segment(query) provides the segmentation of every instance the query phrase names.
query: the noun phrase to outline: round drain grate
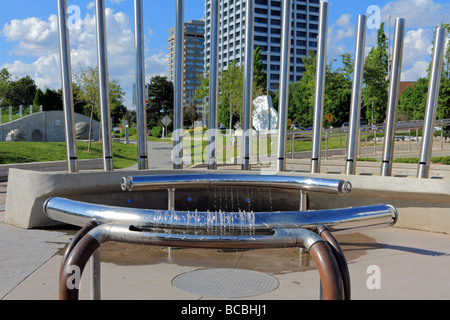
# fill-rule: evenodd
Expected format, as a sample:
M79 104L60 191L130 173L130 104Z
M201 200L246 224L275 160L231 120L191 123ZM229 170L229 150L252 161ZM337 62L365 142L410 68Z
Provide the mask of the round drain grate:
M172 281L172 285L176 288L188 293L200 296L205 296L215 298L241 298L257 296L271 292L278 288L279 284L278 280L272 276L262 273L248 270L230 269L207 269L205 270L199 270L182 274L176 277Z

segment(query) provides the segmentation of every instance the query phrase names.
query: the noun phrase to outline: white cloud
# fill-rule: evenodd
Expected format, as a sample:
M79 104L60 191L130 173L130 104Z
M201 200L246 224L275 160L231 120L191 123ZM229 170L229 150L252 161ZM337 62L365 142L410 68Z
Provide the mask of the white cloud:
M0 33L9 41L17 44L12 51L14 55L23 56L27 62L18 60L1 66L7 68L14 77L22 77L28 75L34 79L39 87L57 89L61 87L59 48L57 19L56 15L51 15L46 21L38 18L29 18L21 20L13 20L6 24ZM107 26L108 56L109 78L117 80L127 94L126 101L131 101L131 90L135 75L134 38L129 16L122 12L115 13L112 9L107 8L105 13ZM96 24L94 16L87 13L85 17L69 30L70 37L72 68L75 73L88 66L95 67L97 63ZM146 55L146 81L152 76L161 74L167 75L168 59L166 53L161 49ZM110 2L119 3L124 0L110 0Z
M430 29L420 28L418 30L409 30L405 36L402 71L402 81L414 81L421 77L425 77L427 74L427 70L431 58L433 34Z
M440 25L440 23L448 21L450 14L450 3L442 3L432 0L398 0L396 1L392 1L386 4L382 9L382 18L386 23L389 15L390 15L395 19L399 17L405 18L407 27L412 28L434 27Z
M352 15L348 14L344 14L339 17L335 24L331 25L328 30L327 55L332 59L336 58L344 53L348 52L347 44L347 40L353 38L356 32L356 26L351 22Z

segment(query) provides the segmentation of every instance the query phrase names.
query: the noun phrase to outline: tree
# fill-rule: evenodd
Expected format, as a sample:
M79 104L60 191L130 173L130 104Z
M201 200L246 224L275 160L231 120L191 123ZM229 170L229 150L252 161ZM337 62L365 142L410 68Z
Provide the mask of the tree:
M382 23L377 35L377 46L371 49L365 62L363 79L364 85L362 92L362 98L366 112L366 119L371 123L381 123L385 120L387 107L388 93L388 87L389 83L388 76L388 66L389 62L388 53L388 42L384 30L384 25Z
M289 87L289 91L290 97L289 101L288 116L294 123L307 127L311 126L313 122L315 89L316 67L317 59L315 51L310 51L309 57L303 58L304 70L303 77L296 83L292 83ZM275 98L275 104L278 100L278 97ZM276 96L278 96L277 92Z
M21 105L26 106L32 105L36 93L37 87L33 79L28 76L23 77L19 79L13 80L9 71L4 67L0 72L0 97L2 101L2 106L17 106Z
M446 47L448 49L445 53L443 68L441 79L438 107L437 114L438 119L450 119L450 37ZM449 35L450 33L450 23L441 23L441 27L446 29Z
M84 105L84 114L89 114L90 119L89 140L89 144L88 151L90 151L91 141L92 121L93 119L100 120L100 108L98 67L96 68L88 67L88 70L81 70L78 74L74 74L74 86L76 86L76 90L74 90L76 104L81 103ZM114 113L116 109L122 106L124 93L117 81L114 80L109 82L110 108L110 112Z
M420 120L424 119L428 89L428 78L419 78L412 88L408 88L403 91L398 107L399 119L404 121L409 120Z
M172 82L167 79L167 77L157 75L151 78L148 85L148 89L149 101L147 109L147 125L149 129L157 126L161 126L160 120L166 115L173 119L174 107L174 87ZM167 130L171 127L173 128L173 121Z
M244 84L244 65L239 65L234 61L228 65L228 68L219 74L219 106L218 119L220 123L228 123L231 130L237 120L242 118L243 110ZM253 89L253 97L255 98L265 93L265 85L266 77L263 65L261 59L261 49L258 47L254 52L254 66ZM201 84L196 91L195 100L205 100L209 95L209 73L205 72L201 77Z
M258 46L256 50L255 49L253 58L254 66L254 79L253 77L254 87L257 89L261 89L264 91L267 85L267 76L265 68L264 70L264 65L262 61L261 56L262 51L260 47Z

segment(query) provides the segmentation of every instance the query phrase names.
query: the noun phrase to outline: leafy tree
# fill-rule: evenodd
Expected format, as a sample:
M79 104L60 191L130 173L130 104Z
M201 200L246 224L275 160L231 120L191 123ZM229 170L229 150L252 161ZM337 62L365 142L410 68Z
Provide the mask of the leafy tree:
M228 124L230 128L233 128L238 119L242 119L243 109L244 87L244 65L239 65L234 61L228 65L228 68L219 74L219 106L218 119L219 123ZM261 49L258 47L254 52L254 66L253 89L253 97L255 98L265 93L265 89L266 77L263 65L261 59ZM207 72L200 76L201 84L196 91L195 100L205 100L209 95L209 73Z
M10 72L4 67L0 72L0 97L2 101L2 106L17 106L21 105L26 106L33 104L34 97L36 93L37 87L34 81L31 77L27 76L21 78L16 80L12 80Z
M371 123L381 123L385 120L386 114L388 95L388 87L389 83L388 76L388 66L389 62L388 53L388 40L384 31L384 25L382 23L377 35L377 46L371 49L365 62L363 79L364 85L362 92L362 97L364 105L366 109L366 119Z
M253 59L254 63L254 74L253 79L255 88L265 90L265 89L267 85L267 74L262 61L261 56L262 51L260 47L258 46L254 53Z
M399 119L404 121L409 120L419 120L424 119L428 89L428 78L420 78L413 86L412 88L408 88L403 91L398 107Z
M91 141L92 121L93 119L100 120L100 108L98 67L96 68L88 67L88 70L81 70L78 74L74 74L74 86L76 86L76 90L74 90L74 94L76 94L74 103L77 104L79 103L84 105L84 114L89 114L90 118L90 128L89 132L90 134L88 151L90 151ZM123 106L123 101L124 93L117 81L114 80L109 82L110 106L110 111L112 114L116 112L116 109Z
M161 125L160 120L166 115L173 119L174 107L174 87L172 82L167 79L167 77L157 75L151 78L148 87L149 102L147 108L147 124L149 129ZM173 121L168 129L170 131L173 127Z
M447 51L445 52L443 68L441 79L438 107L437 114L438 119L450 119L450 37L447 43ZM449 35L450 33L450 23L441 23L441 27L446 29Z

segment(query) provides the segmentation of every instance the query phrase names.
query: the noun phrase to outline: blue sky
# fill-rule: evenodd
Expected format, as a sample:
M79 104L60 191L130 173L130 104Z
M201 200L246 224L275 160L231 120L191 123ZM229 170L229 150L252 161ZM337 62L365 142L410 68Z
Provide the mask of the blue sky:
M392 17L392 34L395 18L402 17L406 19L407 31L405 42L402 81L413 81L425 74L429 63L434 29L442 21L450 22L450 0L330 0L328 60L338 59L341 54L354 51L357 15L366 13L369 7L375 5L379 8L381 21L387 23L389 13ZM14 77L31 76L40 88L58 89L60 87L58 30L56 24L57 0L41 0L37 1L23 0L1 0L0 21L0 68L7 68ZM127 92L126 105L130 108L131 94L134 72L133 0L106 0L108 35L108 53L110 77L119 81L123 89ZM154 74L167 74L168 30L174 26L175 12L175 0L144 0L145 39L146 43L146 66L147 82ZM96 65L94 6L93 0L68 0L68 6L75 5L78 10L73 12L72 16L77 23L70 29L73 71L76 72L83 68ZM185 20L200 19L204 14L204 0L185 0ZM375 43L377 29L368 30L366 54Z

